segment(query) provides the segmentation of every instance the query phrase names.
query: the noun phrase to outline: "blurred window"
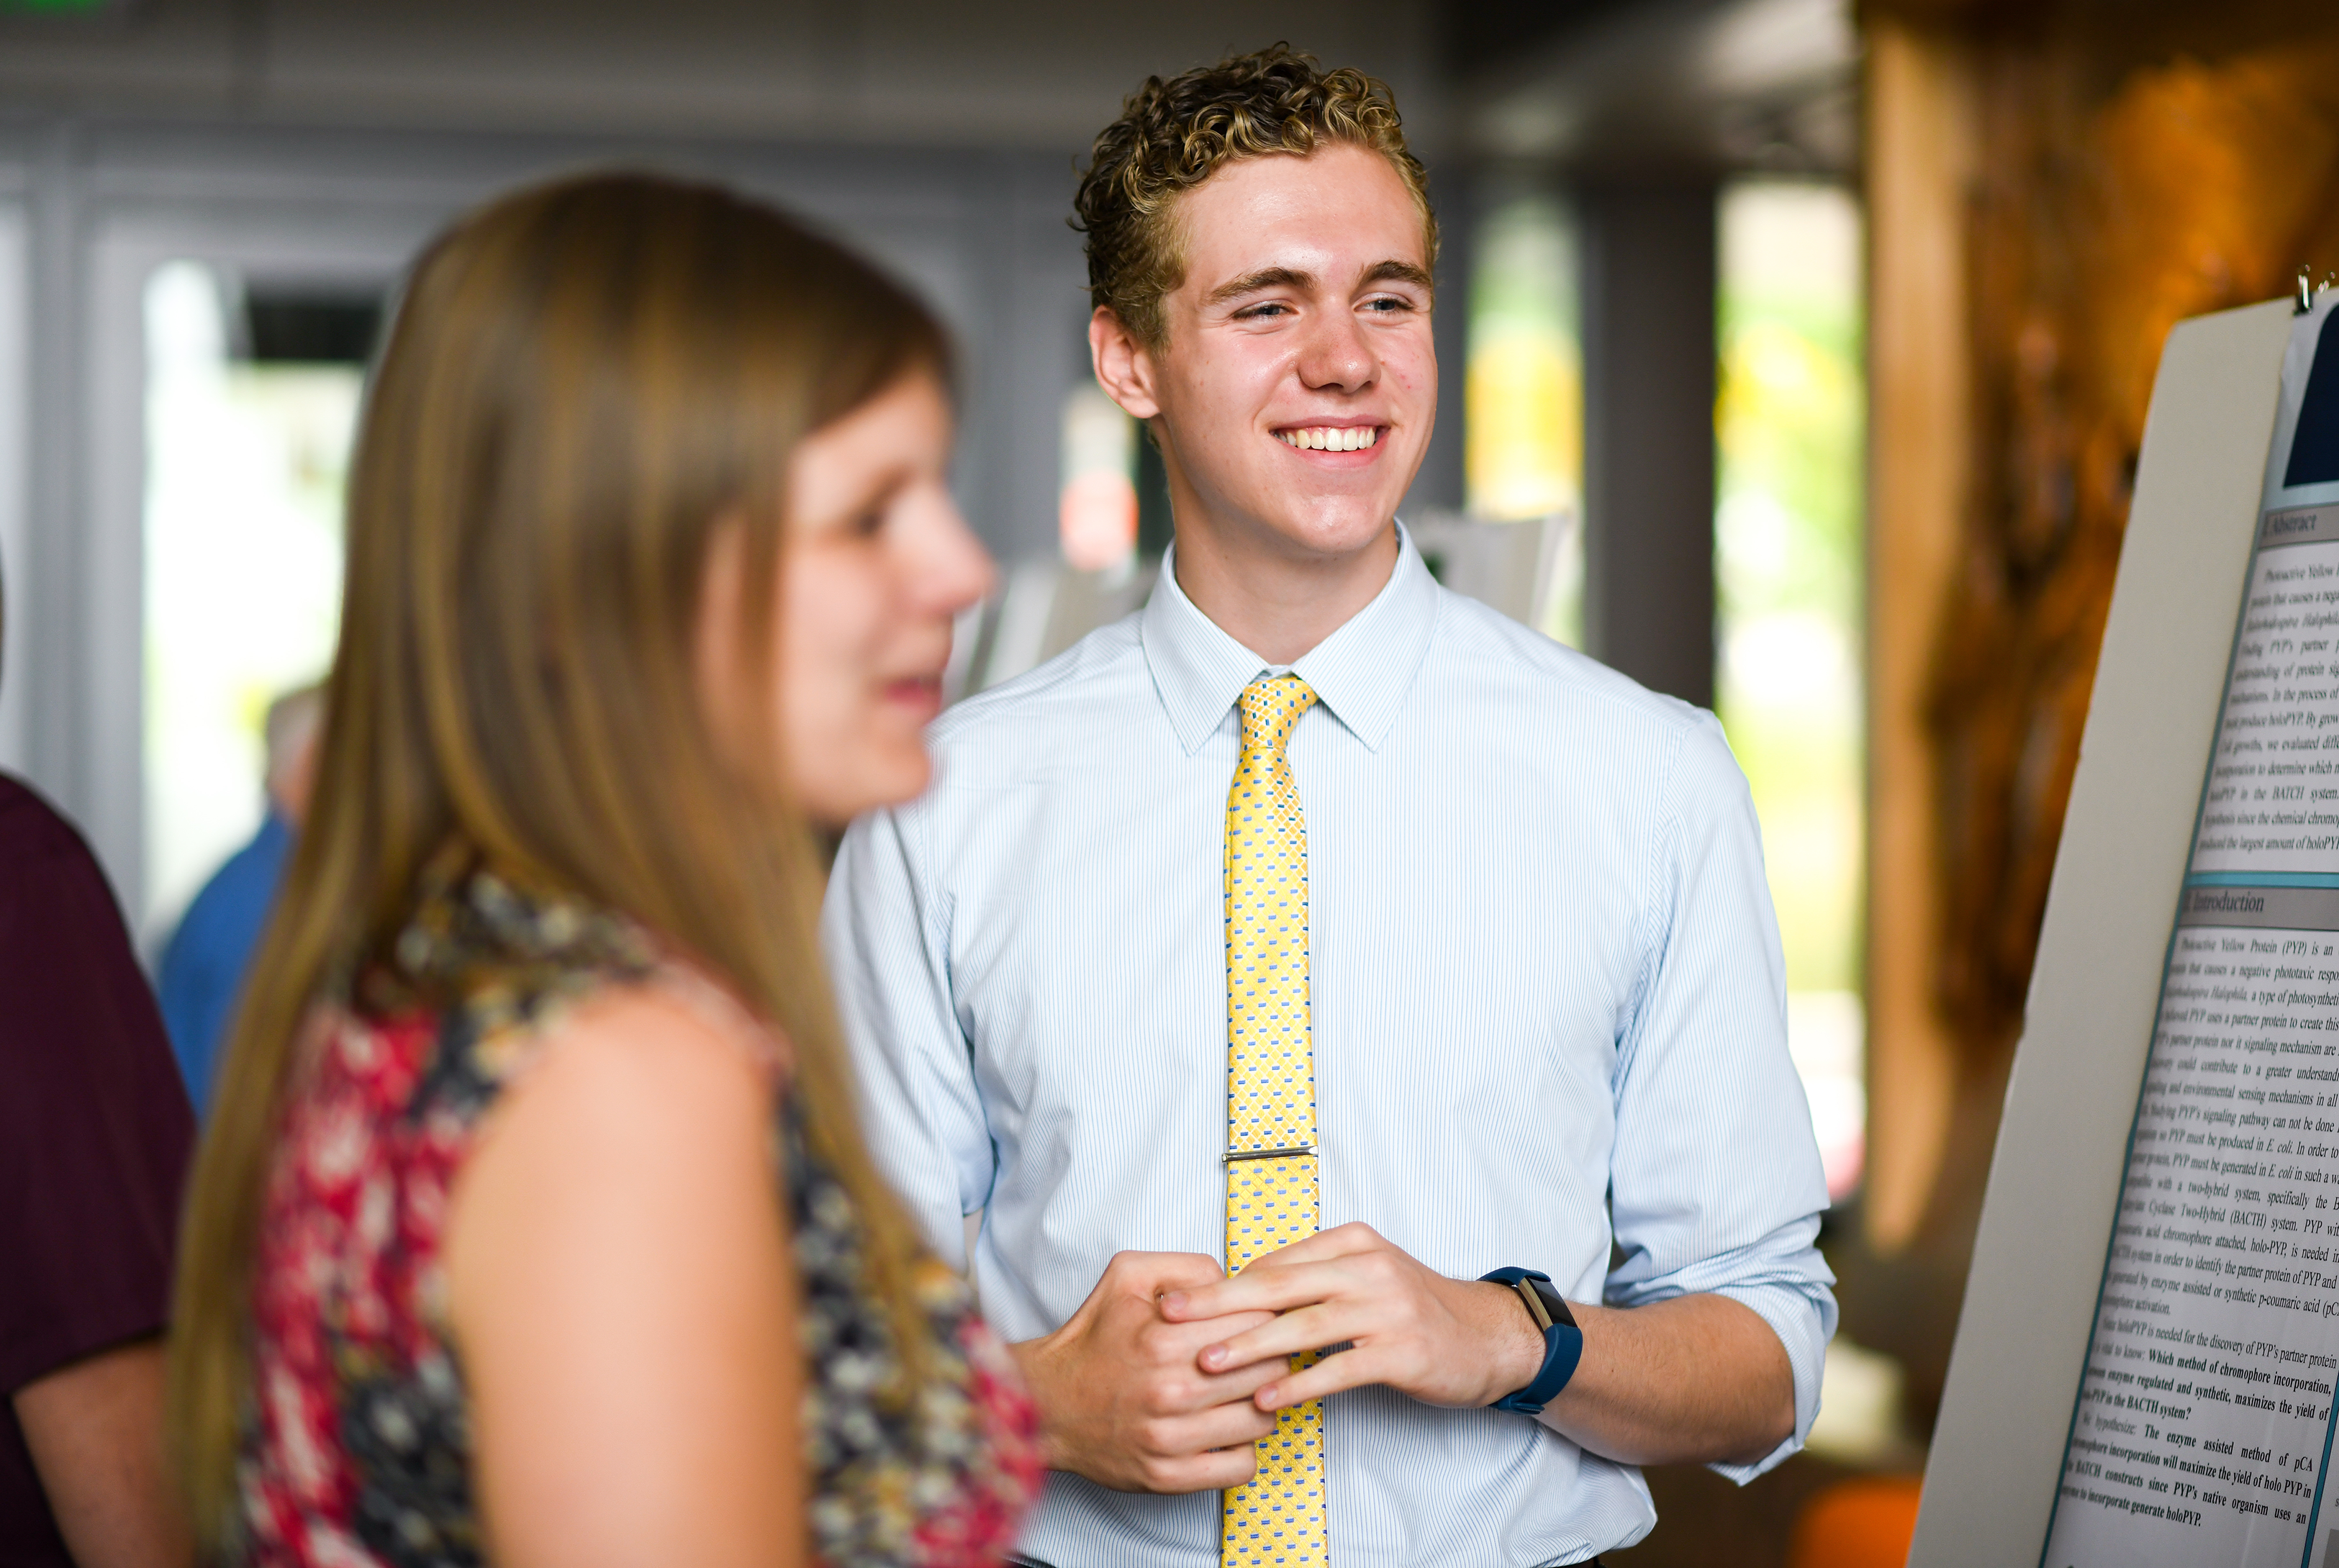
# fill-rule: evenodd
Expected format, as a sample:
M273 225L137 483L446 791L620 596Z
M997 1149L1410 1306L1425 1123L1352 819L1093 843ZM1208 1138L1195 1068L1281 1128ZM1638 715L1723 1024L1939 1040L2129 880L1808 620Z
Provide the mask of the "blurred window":
M1722 199L1717 554L1720 663L1717 705L1758 807L1788 968L1791 1044L1810 1097L1831 1191L1841 1198L1858 1182L1864 1148L1863 1018L1860 996L1863 827L1861 688L1860 680L1863 421L1861 218L1853 196L1833 185L1756 180L1728 186Z
M379 302L351 296L239 295L231 280L201 262L180 261L157 268L145 289L147 464L144 513L144 772L147 908L137 912L144 932L158 936L212 872L255 831L263 811L262 719L275 695L323 676L337 637L342 565L342 502L346 468Z
M1578 324L1575 238L1569 211L1547 192L1498 194L1480 223L1473 246L1466 379L1466 510L1475 518L1506 522L1560 516L1571 522L1581 514L1583 468L1583 374ZM1580 644L1583 563L1580 528L1567 527L1541 616L1544 630L1569 644Z

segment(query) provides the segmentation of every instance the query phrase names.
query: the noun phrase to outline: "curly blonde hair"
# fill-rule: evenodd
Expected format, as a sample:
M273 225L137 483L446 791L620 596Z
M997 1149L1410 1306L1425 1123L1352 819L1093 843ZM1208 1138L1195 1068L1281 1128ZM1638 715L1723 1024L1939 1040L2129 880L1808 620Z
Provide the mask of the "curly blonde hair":
M1122 113L1096 137L1075 200L1074 228L1084 233L1091 304L1110 310L1140 341L1156 348L1164 340L1161 299L1184 281L1184 259L1173 222L1176 199L1231 161L1272 154L1307 155L1325 144L1347 143L1381 153L1403 181L1423 219L1426 259L1434 267L1438 236L1423 164L1408 149L1393 94L1384 83L1348 67L1324 72L1314 58L1280 43L1170 78L1151 77L1124 102Z

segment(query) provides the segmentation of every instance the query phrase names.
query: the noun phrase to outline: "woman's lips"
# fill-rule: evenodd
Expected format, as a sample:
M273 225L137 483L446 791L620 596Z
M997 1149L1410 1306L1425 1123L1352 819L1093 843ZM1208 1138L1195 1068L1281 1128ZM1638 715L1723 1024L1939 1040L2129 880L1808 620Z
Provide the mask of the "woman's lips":
M883 689L885 701L912 710L928 718L940 712L942 705L942 680L939 674L895 678L886 683Z

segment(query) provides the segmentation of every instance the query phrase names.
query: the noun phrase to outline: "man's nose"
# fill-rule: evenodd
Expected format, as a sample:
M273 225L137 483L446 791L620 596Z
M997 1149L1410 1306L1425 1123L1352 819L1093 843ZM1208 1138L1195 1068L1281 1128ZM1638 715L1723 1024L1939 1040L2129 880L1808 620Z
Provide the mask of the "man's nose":
M1356 392L1370 385L1377 372L1377 361L1361 323L1347 309L1322 312L1313 321L1299 359L1298 370L1304 383L1310 388Z

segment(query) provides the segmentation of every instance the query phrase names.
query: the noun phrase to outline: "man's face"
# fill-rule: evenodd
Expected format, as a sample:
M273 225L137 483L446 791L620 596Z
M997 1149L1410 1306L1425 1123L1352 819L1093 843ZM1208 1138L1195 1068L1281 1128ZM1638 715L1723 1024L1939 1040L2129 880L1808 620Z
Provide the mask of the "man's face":
M1381 154L1352 145L1332 145L1306 157L1269 155L1233 163L1180 198L1174 216L1184 239L1186 280L1162 301L1166 340L1133 366L1156 407L1123 397L1131 412L1153 419L1172 474L1181 530L1197 524L1227 531L1225 541L1299 556L1344 556L1368 546L1386 529L1422 459L1434 421L1437 385L1431 328L1432 289L1421 217L1401 179Z

